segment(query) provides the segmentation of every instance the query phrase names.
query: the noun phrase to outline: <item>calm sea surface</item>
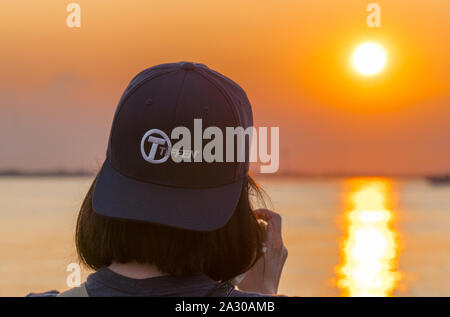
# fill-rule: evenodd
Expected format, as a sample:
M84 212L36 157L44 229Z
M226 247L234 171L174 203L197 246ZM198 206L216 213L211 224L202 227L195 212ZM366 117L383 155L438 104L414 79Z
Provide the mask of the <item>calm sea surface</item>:
M271 197L273 208L283 216L283 230L289 256L282 278L280 292L287 295L312 296L450 296L450 186L432 186L422 180L399 180L382 178L313 180L281 179L260 179L261 183ZM77 211L92 178L0 178L0 296L22 296L32 291L37 292L53 289L66 290L67 264L76 261L74 250L73 234ZM90 271L84 270L83 275L87 275Z

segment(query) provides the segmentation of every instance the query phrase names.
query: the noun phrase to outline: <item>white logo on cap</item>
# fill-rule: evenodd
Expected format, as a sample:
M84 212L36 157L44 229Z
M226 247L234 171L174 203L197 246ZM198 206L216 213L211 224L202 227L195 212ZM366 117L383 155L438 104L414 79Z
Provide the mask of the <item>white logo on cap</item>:
M171 151L171 146L172 148L171 142L168 136L162 131L158 129L152 129L147 131L142 138L141 143L141 153L144 159L148 162L156 164L164 163L169 158ZM148 141L151 145L150 150L148 154L146 153L145 148L145 143ZM158 149L159 146L162 154L164 153L160 159L155 159Z

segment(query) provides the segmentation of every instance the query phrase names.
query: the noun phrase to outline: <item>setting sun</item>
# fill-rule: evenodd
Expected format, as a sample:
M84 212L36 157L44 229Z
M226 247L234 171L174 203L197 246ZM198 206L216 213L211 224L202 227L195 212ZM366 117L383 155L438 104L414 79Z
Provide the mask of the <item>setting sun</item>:
M359 45L355 50L353 56L353 64L357 71L362 74L369 76L374 75L380 72L384 68L386 61L386 55L383 47L378 44L369 42Z

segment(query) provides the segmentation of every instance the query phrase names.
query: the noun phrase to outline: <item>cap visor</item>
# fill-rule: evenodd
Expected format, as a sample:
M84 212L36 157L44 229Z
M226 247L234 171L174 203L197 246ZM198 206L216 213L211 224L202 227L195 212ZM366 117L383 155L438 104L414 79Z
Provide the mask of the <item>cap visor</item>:
M124 176L112 167L106 160L100 171L94 188L93 199L93 208L96 213L106 216L123 219L150 222L184 229L202 231L209 231L216 230L224 226L231 217L236 207L240 197L243 180L222 186L209 188L201 188L197 189L172 187L143 182Z

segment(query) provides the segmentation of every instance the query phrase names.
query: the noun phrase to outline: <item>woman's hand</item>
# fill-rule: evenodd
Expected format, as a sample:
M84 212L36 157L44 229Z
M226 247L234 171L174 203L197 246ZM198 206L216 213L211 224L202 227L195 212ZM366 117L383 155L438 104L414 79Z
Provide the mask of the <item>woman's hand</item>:
M243 291L260 293L265 294L277 294L279 283L283 267L287 258L288 252L283 243L281 229L281 216L275 212L265 209L258 209L254 211L257 218L263 220L268 224L265 226L266 234L266 239L265 246L263 250L264 254L247 273L246 277L237 285L239 289Z

